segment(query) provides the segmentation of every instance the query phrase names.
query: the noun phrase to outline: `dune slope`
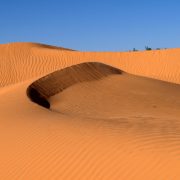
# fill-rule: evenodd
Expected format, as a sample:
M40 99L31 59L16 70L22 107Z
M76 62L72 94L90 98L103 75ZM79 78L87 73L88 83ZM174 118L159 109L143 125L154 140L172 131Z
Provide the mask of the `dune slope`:
M154 50L150 51L134 52L80 52L62 48L53 48L50 46L32 43L14 43L8 44L0 45L0 70L0 87L24 81L33 78L38 78L60 69L84 62L101 62L112 66L120 69L126 72L133 74L157 79L161 80L175 83L180 84L180 78L179 74L180 64L180 49Z
M120 70L104 64L95 62L90 62L88 63L82 63L77 65L71 66L62 70L56 71L46 76L41 78L30 85L27 90L27 94L30 99L38 104L44 106L42 107L50 108L50 105L47 99L54 95L73 85L77 83L80 83L86 81L91 81L100 79L109 76L107 75L118 74L122 74L122 71Z

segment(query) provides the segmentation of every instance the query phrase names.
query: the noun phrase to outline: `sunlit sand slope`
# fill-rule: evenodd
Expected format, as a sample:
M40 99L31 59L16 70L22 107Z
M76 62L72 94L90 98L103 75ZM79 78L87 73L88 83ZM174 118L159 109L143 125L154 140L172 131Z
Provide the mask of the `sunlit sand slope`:
M17 83L39 75L44 74L52 70L56 69L58 64L64 64L60 62L56 64L56 60L52 60L47 57L49 56L43 55L46 50L50 54L52 54L52 52L60 52L64 50L70 51L69 50L69 49L52 46L40 44L32 43L13 43L9 44L4 44L0 45L0 86L5 86L11 84ZM41 57L37 56L38 53ZM59 65L58 68L60 68Z
M96 61L111 65L124 71L129 73L158 79L175 83L180 84L180 77L179 73L180 65L180 49L155 50L151 51L135 52L82 52L67 50L69 49L51 47L51 46L29 43L16 43L10 44L0 45L0 70L0 86L4 86L15 83L20 82L32 78L41 77L52 72L72 65L77 64L84 62Z
M147 78L139 77L125 73L119 74L110 75L98 81L80 83L73 86L69 87L62 92L55 95L50 98L51 109L52 109L64 114L70 115L73 117L81 117L106 119L114 121L120 121L127 120L136 122L136 119L145 123L149 121L152 127L154 123L162 124L164 127L166 123L175 122L172 120L179 120L180 116L180 85L173 84L157 80ZM172 128L172 132L176 130Z
M169 179L178 180L180 177L179 167L180 163L180 144L179 146L180 134L179 114L177 111L178 102L172 103L175 94L178 98L179 87L170 84L155 82L152 80L138 78L127 75L115 75L95 81L81 83L66 89L50 99L51 105L51 110L46 109L30 101L27 97L25 92L28 86L31 82L22 83L8 88L0 92L0 112L1 116L0 137L1 145L0 162L0 173L2 179L89 179L127 179L131 180L138 179ZM149 88L153 86L155 91L151 92L145 86L149 84ZM145 97L143 93L147 93L150 97ZM127 88L132 87L132 92ZM132 84L134 78L135 84ZM163 91L167 88L167 92Z

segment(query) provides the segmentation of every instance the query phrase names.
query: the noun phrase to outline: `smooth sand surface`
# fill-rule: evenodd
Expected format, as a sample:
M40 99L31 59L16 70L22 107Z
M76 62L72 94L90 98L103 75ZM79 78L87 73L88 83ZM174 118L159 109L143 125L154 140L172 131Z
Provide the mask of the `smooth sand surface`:
M95 179L148 180L162 180L166 179L179 180L180 176L180 106L180 49L173 49L137 52L79 52L68 49L32 43L13 43L0 45L0 139L1 143L0 160L0 179L69 179ZM33 93L29 93L29 88L34 88L38 93L38 98L44 98L50 104L49 109L44 107L32 98Z

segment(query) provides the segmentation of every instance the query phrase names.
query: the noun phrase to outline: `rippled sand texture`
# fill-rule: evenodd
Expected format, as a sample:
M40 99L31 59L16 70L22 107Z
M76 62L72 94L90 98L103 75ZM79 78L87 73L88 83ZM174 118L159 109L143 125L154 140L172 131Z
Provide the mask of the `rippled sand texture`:
M80 52L58 47L29 43L15 43L11 44L0 45L0 140L1 144L0 159L0 179L100 179L145 180L149 179L162 180L167 179L180 180L180 174L180 103L180 49L174 49L138 52ZM43 106L42 99L49 103L48 107Z

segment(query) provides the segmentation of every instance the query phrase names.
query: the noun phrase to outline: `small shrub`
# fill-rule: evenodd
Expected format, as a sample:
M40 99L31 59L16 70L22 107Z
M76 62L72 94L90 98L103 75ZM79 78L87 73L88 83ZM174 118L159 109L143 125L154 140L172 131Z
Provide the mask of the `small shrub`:
M145 50L149 51L153 49L147 46L145 46Z
M135 48L133 48L133 51L139 51Z

